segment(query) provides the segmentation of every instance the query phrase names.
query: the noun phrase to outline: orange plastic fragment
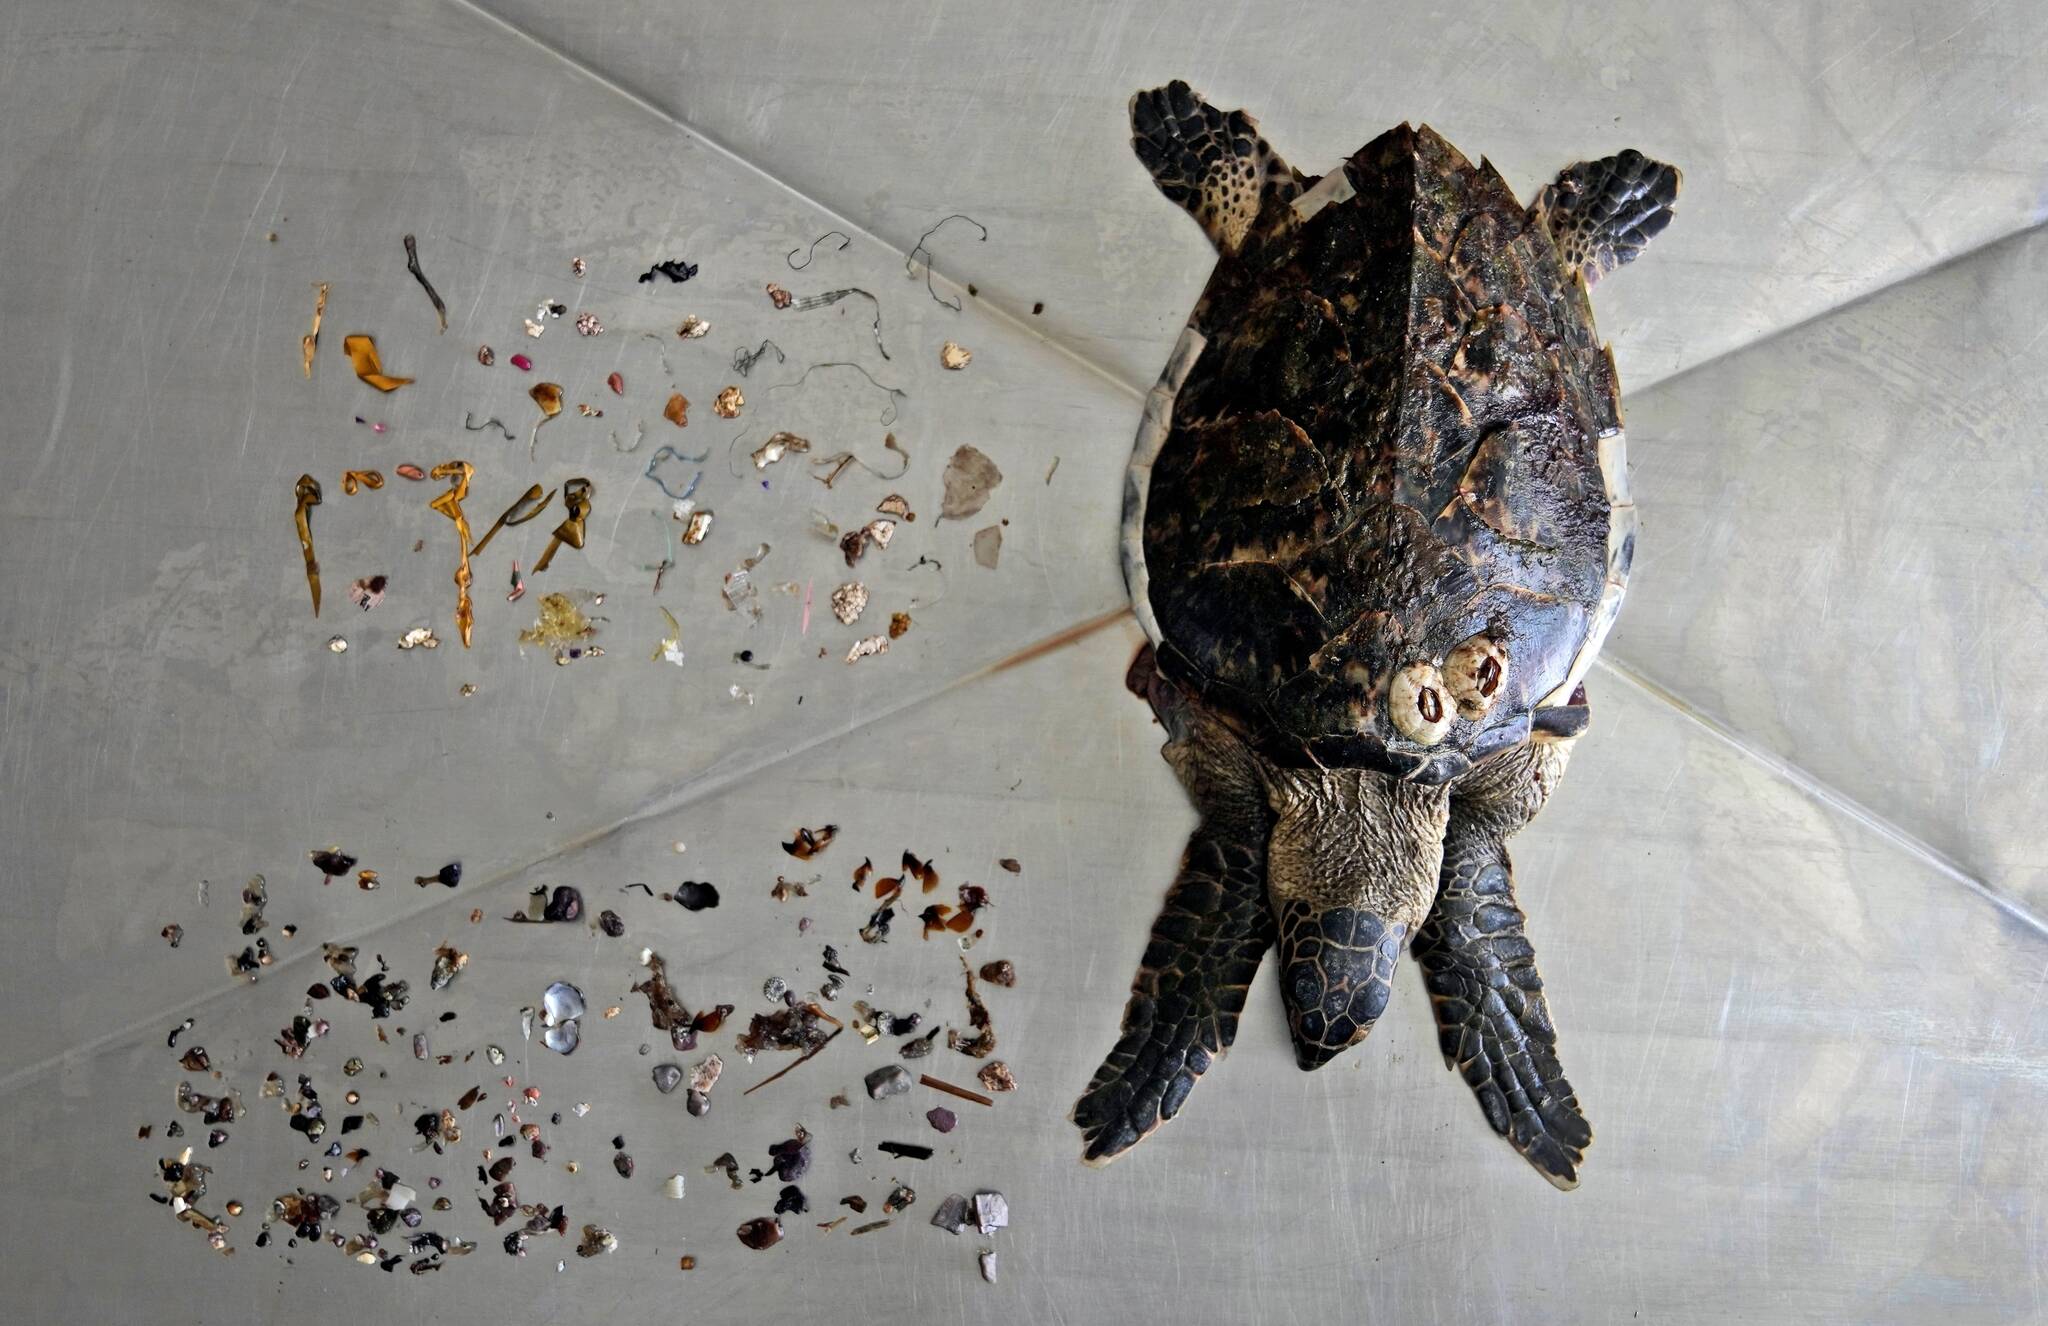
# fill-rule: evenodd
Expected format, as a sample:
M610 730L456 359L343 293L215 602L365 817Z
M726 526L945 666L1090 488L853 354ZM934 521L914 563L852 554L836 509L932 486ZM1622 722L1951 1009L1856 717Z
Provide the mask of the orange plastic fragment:
M413 382L412 378L388 375L383 372L380 358L373 338L365 334L350 334L344 338L343 347L359 379L381 392L389 392Z

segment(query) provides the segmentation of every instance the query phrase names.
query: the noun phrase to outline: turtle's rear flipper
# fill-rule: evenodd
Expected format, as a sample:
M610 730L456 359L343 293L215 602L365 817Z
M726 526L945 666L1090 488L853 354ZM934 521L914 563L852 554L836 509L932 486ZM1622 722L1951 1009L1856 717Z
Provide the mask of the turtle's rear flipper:
M1569 166L1539 194L1531 214L1548 228L1566 266L1580 271L1589 285L1634 258L1669 224L1682 179L1677 169L1630 149L1613 156Z
M1555 1032L1515 895L1505 836L1533 813L1562 771L1562 742L1532 742L1530 760L1557 755L1518 796L1507 781L1469 800L1454 794L1437 899L1413 944L1434 1009L1447 1066L1459 1071L1475 1094L1488 1122L1557 1188L1573 1189L1592 1131L1557 1060Z
M1129 103L1135 153L1150 171L1161 192L1195 217L1219 249L1227 253L1238 250L1272 190L1291 198L1301 181L1258 134L1256 124L1242 109L1225 113L1203 101L1185 82L1177 80L1163 87L1135 94Z
M1196 1081L1232 1042L1249 985L1274 934L1266 897L1266 845L1270 816L1243 746L1211 720L1191 709L1176 690L1156 675L1148 645L1132 666L1127 684L1150 700L1175 737L1164 751L1205 817L1188 844L1179 873L1156 920L1126 1007L1118 1041L1073 1109L1072 1118L1085 1134L1084 1162L1100 1166L1134 1145L1177 1113Z

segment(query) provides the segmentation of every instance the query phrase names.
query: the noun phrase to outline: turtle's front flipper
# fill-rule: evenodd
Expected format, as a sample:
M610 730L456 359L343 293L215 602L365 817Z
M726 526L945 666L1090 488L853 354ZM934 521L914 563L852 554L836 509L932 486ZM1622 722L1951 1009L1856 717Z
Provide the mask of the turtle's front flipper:
M1274 934L1266 899L1266 839L1270 818L1248 751L1213 719L1201 713L1151 670L1149 645L1131 670L1131 686L1147 696L1174 736L1164 752L1203 814L1152 933L1126 1007L1119 1039L1074 1108L1072 1118L1085 1134L1084 1161L1104 1165L1177 1113L1197 1079L1232 1042L1248 987Z
M1256 124L1242 109L1225 113L1208 104L1184 82L1177 80L1163 87L1135 94L1129 102L1134 151L1166 197L1190 211L1222 252L1236 252L1272 192L1290 199L1302 181L1258 134Z
M1669 223L1682 180L1677 169L1631 149L1603 159L1572 164L1541 192L1531 212L1536 219L1547 227L1566 266L1580 271L1589 285L1616 268L1633 260Z
M1435 1011L1446 1065L1459 1071L1474 1092L1491 1126L1558 1188L1573 1189L1592 1132L1555 1055L1556 1036L1515 895L1505 838L1534 815L1562 772L1570 742L1538 739L1476 770L1453 795L1437 900L1413 945Z

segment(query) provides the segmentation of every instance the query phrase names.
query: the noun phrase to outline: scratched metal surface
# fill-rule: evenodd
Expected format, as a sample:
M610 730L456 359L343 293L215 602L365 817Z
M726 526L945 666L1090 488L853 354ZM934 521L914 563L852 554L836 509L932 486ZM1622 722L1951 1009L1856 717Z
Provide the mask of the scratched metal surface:
M0 863L8 1017L0 1027L0 1144L17 1197L0 1217L5 1287L23 1320L283 1320L324 1308L464 1320L675 1309L735 1321L908 1314L996 1320L2023 1321L2048 1317L2043 893L2029 813L2045 708L2026 671L2039 646L2042 239L2044 16L2015 2L1941 18L1919 6L1689 6L1667 18L1497 7L1462 28L1340 7L1283 26L1255 8L712 7L383 0L361 5L29 0L0 20L0 227L12 240L0 344L10 482L0 497ZM1498 1141L1438 1057L1416 980L1369 1042L1318 1075L1293 1070L1269 978L1255 986L1238 1045L1163 1133L1104 1173L1081 1168L1064 1110L1112 1039L1127 980L1192 817L1120 675L1136 637L1127 619L1003 671L992 667L1117 608L1116 488L1138 404L1208 265L1199 237L1147 185L1122 136L1127 92L1177 74L1256 111L1280 148L1314 170L1392 120L1423 117L1530 189L1572 154L1633 143L1686 167L1682 220L1597 300L1631 395L1642 567L1570 779L1516 854L1568 1067L1599 1133L1578 1192L1555 1193ZM411 1155L404 1119L463 1086L341 1017L305 1063L331 1098L351 1052L391 1071L365 1090L377 1157L456 1197L445 1228L485 1244L435 1277L383 1276L324 1248L215 1255L147 1198L179 1077L161 1037L179 1016L252 1100L325 939L347 937L419 978L443 937L475 955L430 1034L444 1052L518 1041L514 1011L559 977L622 1009L570 1061L514 1059L551 1101L593 1104L520 1191L618 1231L620 1253L589 1263L549 1244L514 1263L467 1204L471 1162ZM854 1165L848 1150L920 1131L924 1097L827 1110L880 1053L851 1043L742 1102L769 1065L735 1065L705 1121L652 1092L633 952L651 943L706 997L737 998L772 973L815 986L818 940L835 938L879 999L958 1021L957 972L941 944L851 942L864 909L832 880L909 845L998 892L981 956L1013 958L1021 985L990 995L1002 1049L1023 1085L916 1166ZM398 654L407 625L451 635L450 528L412 484L343 498L341 467L471 457L478 530L527 482L596 479L590 543L547 578L609 592L606 658L559 670L514 643L534 604L503 601L508 558L538 553L548 518L479 563L477 647ZM800 1120L821 1138L814 1201L915 1183L909 1220L857 1241L804 1228L771 1254L739 1249L730 1230L767 1204L699 1172L722 1149L750 1156ZM887 655L849 667L822 598L846 570L809 513L851 524L894 486L922 513L861 575L918 623ZM881 460L879 401L848 376L771 393L804 363L844 357L900 389L901 482L734 473L726 449L790 427ZM701 450L715 533L649 595L662 540L641 462L663 440ZM213 1196L263 1205L307 1151L263 1102L220 1152ZM225 981L240 880L259 870L299 938L254 988ZM937 1196L987 1184L1013 1199L999 1286L978 1281L973 1248L924 1224ZM467 922L563 879L627 914L628 937ZM461 428L465 408L530 421L514 350L608 416L557 420L526 450ZM1008 476L982 519L934 526L942 456L971 440ZM955 315L903 272L903 249L956 209L991 226L984 245L949 227L938 264L981 292ZM810 901L767 900L791 827L845 824ZM320 474L324 614L312 619L289 517L297 473ZM802 316L768 309L763 281L880 295L886 361L857 300ZM733 349L767 335L791 356L755 369L741 420L710 415ZM345 371L340 336L366 330L416 386L379 398ZM336 841L385 871L379 892L320 887L302 856ZM720 882L726 905L695 917L612 890L689 876ZM723 608L719 577L765 540L761 626ZM602 313L605 338L518 332L544 296ZM297 368L314 280L335 283L313 381ZM451 306L444 337L401 261L406 230ZM647 261L684 253L704 274L678 291L633 283ZM836 225L854 242L793 274L781 253ZM652 662L659 602L683 621L684 667ZM367 617L346 604L348 579L382 570L395 587ZM972 565L970 534L1009 519L1001 568ZM453 895L402 882L453 855L468 871ZM688 311L715 324L703 343L647 342ZM695 402L682 435L654 412L671 381ZM947 336L976 350L964 375L935 365ZM649 440L620 456L606 434L644 417ZM639 1159L631 1184L606 1163L615 1132ZM815 583L812 625L774 585Z

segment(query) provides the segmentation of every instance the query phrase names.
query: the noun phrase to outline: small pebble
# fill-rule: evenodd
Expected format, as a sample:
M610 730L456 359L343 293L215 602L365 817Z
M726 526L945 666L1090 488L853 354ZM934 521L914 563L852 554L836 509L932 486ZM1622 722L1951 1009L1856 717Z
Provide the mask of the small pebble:
M908 1093L913 1085L913 1080L908 1072L899 1065L888 1065L870 1072L865 1079L865 1086L871 1099L879 1100Z
M927 1112L926 1117L935 1130L943 1134L947 1134L953 1131L957 1123L957 1117L953 1111L942 1106L933 1108Z
M680 1066L672 1063L665 1063L655 1067L652 1071L652 1079L658 1090L663 1094L670 1094L682 1083L683 1071Z

